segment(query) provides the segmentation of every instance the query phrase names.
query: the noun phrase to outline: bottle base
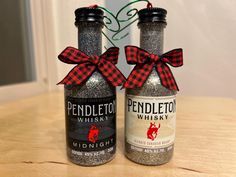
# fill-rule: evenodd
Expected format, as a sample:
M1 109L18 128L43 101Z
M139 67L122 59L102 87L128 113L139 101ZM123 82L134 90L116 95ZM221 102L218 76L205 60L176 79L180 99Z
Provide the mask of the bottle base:
M126 143L125 150L125 156L130 160L138 164L149 166L156 166L163 165L167 163L172 159L174 150L174 147L170 150L167 152L151 153L141 152L134 150L131 149L132 144L131 146L129 143Z

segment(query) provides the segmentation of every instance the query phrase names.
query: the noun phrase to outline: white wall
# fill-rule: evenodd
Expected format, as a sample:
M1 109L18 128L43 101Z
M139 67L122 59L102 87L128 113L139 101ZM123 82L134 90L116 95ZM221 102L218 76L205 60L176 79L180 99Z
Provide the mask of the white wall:
M156 1L152 0L154 5L166 8L168 11L167 22L168 20L168 25L166 29L165 46L165 51L175 48L180 47L184 48L184 67L179 69L173 69L177 81L183 95L204 96L217 96L232 97L236 98L236 94L233 93L236 89L235 76L236 78L236 72L234 68L236 65L236 48L235 44L236 38L236 13L235 9L236 5L236 0L197 0L178 0L172 1L160 0ZM89 0L85 1L79 0L54 0L55 14L57 52L59 53L62 50L68 45L77 46L77 31L74 25L74 10L78 7L87 6L91 4L98 4L102 6L104 4L102 0ZM62 79L71 68L62 63L58 62L58 78ZM138 45L139 41L137 37L140 33L135 24L132 29L132 45ZM143 8L145 3L141 3L137 6ZM120 4L124 1L120 0Z

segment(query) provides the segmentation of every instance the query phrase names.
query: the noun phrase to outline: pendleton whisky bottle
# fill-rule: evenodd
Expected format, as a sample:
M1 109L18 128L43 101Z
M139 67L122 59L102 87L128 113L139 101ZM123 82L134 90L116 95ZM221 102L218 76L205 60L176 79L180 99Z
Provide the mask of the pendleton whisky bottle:
M116 151L116 88L108 83L102 74L96 70L89 78L86 82L81 85L72 85L74 86L67 85L64 87L65 103L66 129L67 153L69 160L76 164L84 166L91 166L100 165L112 160ZM79 50L89 56L100 56L102 51L102 29L104 25L103 20L103 11L99 9L89 8L80 8L75 11L76 19L75 25L78 27L78 44Z
M176 95L176 91L169 90L163 86L160 81L160 77L154 65L153 69L141 88L130 89L126 88L125 103L125 155L131 160L137 163L147 165L160 165L168 162L172 157L174 148L175 130L175 117L176 103L175 99ZM141 32L140 35L140 47L150 53L160 56L163 54L164 30L166 26L166 19L167 10L160 8L147 8L141 10L138 12L139 18L138 26Z

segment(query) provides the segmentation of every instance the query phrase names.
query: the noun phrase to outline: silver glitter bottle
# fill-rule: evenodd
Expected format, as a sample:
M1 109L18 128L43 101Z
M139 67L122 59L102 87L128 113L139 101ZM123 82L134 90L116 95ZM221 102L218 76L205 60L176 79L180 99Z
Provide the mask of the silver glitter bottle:
M67 153L69 160L76 164L84 166L94 166L103 164L113 159L116 149L116 88L108 84L107 80L102 75L99 71L95 71L89 79L82 85L65 86L64 90L65 100L66 128L67 149ZM88 8L80 8L75 11L76 19L75 25L78 27L78 46L81 51L90 56L101 55L102 49L102 29L104 25L103 22L103 11L98 9Z
M167 102L171 102L175 105L175 98L176 92L167 89L161 85L160 78L155 68L154 67L151 73L141 88L133 89L126 89L125 118L125 154L127 158L137 163L147 165L160 165L168 162L173 157L175 129L175 107L172 112L165 115L160 110L158 114L149 113L148 108L144 105L158 105L164 104ZM166 23L165 19L167 12L166 10L159 8L147 8L139 11L139 21L138 26L141 30L140 37L140 47L150 53L156 54L160 56L163 52L164 32L164 28L166 27ZM168 120L164 120L166 115L168 116ZM141 111L142 108L147 109Z

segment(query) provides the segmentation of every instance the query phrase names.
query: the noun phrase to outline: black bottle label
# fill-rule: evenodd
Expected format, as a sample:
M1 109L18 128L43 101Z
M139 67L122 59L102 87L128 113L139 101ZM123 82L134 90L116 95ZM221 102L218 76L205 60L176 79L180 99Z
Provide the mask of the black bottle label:
M73 150L81 152L101 151L107 149L112 148L116 143L116 96L101 98L80 98L66 97L65 102L66 125L67 139L67 145Z

